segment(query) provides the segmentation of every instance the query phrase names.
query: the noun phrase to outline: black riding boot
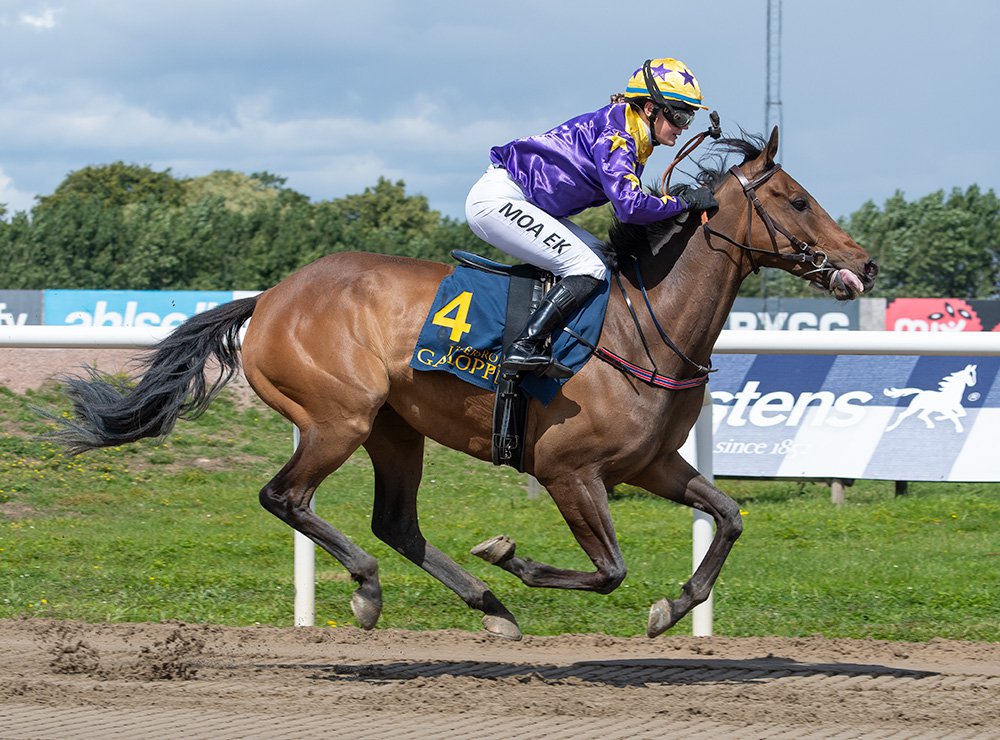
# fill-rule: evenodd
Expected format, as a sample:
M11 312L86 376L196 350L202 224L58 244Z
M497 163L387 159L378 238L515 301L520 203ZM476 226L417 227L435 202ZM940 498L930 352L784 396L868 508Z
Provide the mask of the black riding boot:
M600 283L595 277L575 275L566 277L554 286L542 299L540 304L529 318L526 327L512 343L502 365L502 371L529 372L553 378L566 378L572 376L573 370L553 360L547 341L553 331L578 310Z

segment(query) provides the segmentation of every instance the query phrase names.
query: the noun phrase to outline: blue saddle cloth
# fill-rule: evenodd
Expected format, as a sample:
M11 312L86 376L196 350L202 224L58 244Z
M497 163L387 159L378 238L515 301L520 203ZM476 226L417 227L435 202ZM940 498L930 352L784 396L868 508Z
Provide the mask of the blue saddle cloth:
M459 266L442 281L417 341L409 366L420 371L444 371L481 388L495 392L502 360L502 343L508 291L508 277ZM594 345L598 343L608 301L610 280L606 281L567 323L568 327ZM553 353L556 359L577 372L592 355L592 350L567 332L557 329L553 334ZM568 379L552 379L527 374L520 384L526 393L547 405L558 392L560 387Z

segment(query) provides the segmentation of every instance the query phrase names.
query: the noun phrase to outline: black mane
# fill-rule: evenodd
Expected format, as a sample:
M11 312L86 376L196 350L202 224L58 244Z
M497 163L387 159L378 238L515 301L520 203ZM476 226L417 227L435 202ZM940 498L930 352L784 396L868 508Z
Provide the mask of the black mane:
M759 156L767 143L761 136L741 131L741 137L723 138L711 143L709 151L696 162L698 170L694 177L695 184L707 186L715 190L729 174L730 155L741 155L741 165ZM605 246L606 250L620 257L637 255L647 252L651 244L675 225L672 219L645 225L626 224L615 218L609 230L609 236ZM693 186L689 184L678 184L669 189L669 195L683 197L684 193ZM683 249L684 244L677 245L671 244L675 259ZM659 195L658 189L653 188L654 194Z
M758 157L766 145L766 141L762 136L741 131L741 138L722 138L712 143L710 149L697 163L699 170L694 179L701 185L705 185L715 190L729 173L730 164L727 155L737 154L742 156L741 165Z

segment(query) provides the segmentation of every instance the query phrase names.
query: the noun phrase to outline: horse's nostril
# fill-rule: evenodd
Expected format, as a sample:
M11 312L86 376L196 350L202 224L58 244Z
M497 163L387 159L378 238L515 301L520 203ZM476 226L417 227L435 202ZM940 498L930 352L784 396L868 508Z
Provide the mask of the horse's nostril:
M879 269L877 263L873 261L868 261L870 262L866 262L863 268L865 276L873 278L878 274Z

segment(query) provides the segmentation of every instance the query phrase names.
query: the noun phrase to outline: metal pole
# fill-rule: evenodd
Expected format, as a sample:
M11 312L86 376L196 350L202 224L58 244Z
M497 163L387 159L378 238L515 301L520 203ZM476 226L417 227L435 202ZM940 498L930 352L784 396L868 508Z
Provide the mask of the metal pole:
M967 331L958 332L888 331L849 331L723 330L713 350L714 354L833 354L856 355L1000 355L1000 333ZM121 327L19 326L0 325L0 347L19 348L71 348L76 347L143 348L152 346L169 334L171 330L158 327Z
M308 626L314 626L315 620L315 545L309 538L297 531L294 531L294 623L295 627ZM293 450L297 450L300 440L300 434L297 426L293 426ZM310 508L314 510L314 498L310 503Z
M714 483L712 460L713 433L712 424L712 401L707 385L704 390L703 405L695 425L681 449L680 454L707 479ZM710 514L694 509L692 529L692 573L697 570L705 556L714 537L715 526L714 521ZM692 635L697 636L711 636L713 632L713 595L711 592L706 600L692 610Z
M702 409L695 426L695 450L698 470L709 482L714 483L714 476L712 460L713 433L712 422L713 409L711 396L706 384ZM713 517L709 513L693 509L692 548L693 573L702 562L714 537L715 525ZM692 609L692 635L697 636L711 636L713 632L714 591L711 591L706 601Z

